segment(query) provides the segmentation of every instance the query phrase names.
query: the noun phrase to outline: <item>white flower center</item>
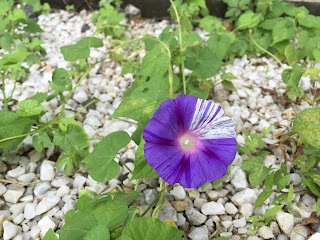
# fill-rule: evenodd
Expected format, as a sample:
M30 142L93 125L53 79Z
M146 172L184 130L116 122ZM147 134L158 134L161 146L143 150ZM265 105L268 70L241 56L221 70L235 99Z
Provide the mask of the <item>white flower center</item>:
M194 149L196 145L197 141L196 137L190 134L186 133L187 134L182 135L179 140L180 145L183 150L189 150L189 151Z

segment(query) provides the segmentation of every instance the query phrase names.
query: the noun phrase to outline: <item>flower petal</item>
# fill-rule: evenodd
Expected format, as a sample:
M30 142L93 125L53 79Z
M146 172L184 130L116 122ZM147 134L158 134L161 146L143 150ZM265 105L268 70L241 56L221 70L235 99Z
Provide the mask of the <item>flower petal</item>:
M180 130L185 131L189 130L191 125L193 116L194 116L196 104L197 104L197 98L193 96L185 95L179 95L174 101L176 102L178 110L177 114L179 118Z
M192 121L190 129L197 133L202 139L214 139L233 138L235 134L234 125L229 117L226 117L222 109L219 105L209 101L198 99L196 105L196 109Z
M227 165L231 164L235 157L237 149L236 144L236 139L234 138L228 138L224 139L206 139L201 141L203 145L204 149L203 151L208 155L213 157L212 158L220 159L218 160L226 165Z
M147 123L143 132L143 137L146 142L163 143L168 143L175 140L179 130L178 122L177 107L173 99L169 99L161 103L160 107L157 109L153 115L153 118Z
M162 144L146 143L144 149L146 159L150 166L156 170L160 177L170 184L175 184L179 180L183 166L184 156L183 152L179 151L181 150L175 146L168 145Z

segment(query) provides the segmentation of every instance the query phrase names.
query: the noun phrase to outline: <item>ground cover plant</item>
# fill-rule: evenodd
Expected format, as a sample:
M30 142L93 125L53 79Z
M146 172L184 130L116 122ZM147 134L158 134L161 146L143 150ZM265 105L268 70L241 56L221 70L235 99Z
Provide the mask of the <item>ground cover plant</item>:
M128 39L125 34L126 26L121 24L125 14L117 12L112 4L104 3L98 12L92 15L92 22L97 25L93 36L84 38L75 44L60 47L65 60L70 62L70 69L58 68L53 71L50 93L40 92L16 105L13 94L6 95L6 80L21 81L28 72L25 62L30 66L40 60L39 56L45 53L40 40L28 34L42 31L35 21L28 18L20 8L25 4L34 5L34 12L49 9L36 1L23 1L21 6L14 6L13 1L0 1L3 32L0 38L0 47L7 51L0 60L2 98L4 109L0 111L0 146L3 156L16 149L26 136L32 136L32 143L36 151L41 152L53 146L58 155L56 167L71 176L82 164L93 180L100 182L109 181L118 176L121 164L128 168L136 185L131 194L117 190L102 195L86 189L79 191L79 199L76 204L76 210L71 210L66 214L64 226L55 233L50 229L44 238L48 240L55 239L180 239L185 233L177 229L174 221L161 222L157 218L165 200L165 194L175 182L187 188L198 187L221 178L225 175L236 154L234 125L217 104L206 100L214 91L214 87L221 83L226 89L235 90L232 80L236 77L220 68L230 60L245 54L252 56L260 54L275 58L283 68L282 81L288 85L284 98L287 105L305 101L314 106L298 113L293 121L288 123L288 131L279 133L280 145L288 148L294 156L293 164L303 179L300 191L309 191L318 198L320 194L319 164L320 132L320 111L318 107L318 89L312 89L306 94L299 86L300 77L310 75L313 82L318 80L320 71L315 66L315 61L320 61L318 39L320 18L310 15L307 10L279 0L269 1L226 1L229 7L225 23L209 15L204 1L172 2L170 12L177 25L166 27L158 38L147 35L138 39ZM135 80L125 93L121 102L111 118L127 118L137 121L138 127L132 136L123 131L112 133L101 139L91 139L75 119L81 111L70 117L66 117L65 104L97 64L108 59L101 59L93 63L90 58L91 49L105 47L98 36L99 32L113 38L111 47L107 48L108 58L123 66L121 74L133 73ZM272 207L262 216L253 216L246 221L252 222L252 234L256 233L259 227L269 224L275 214L282 209L292 213L291 207L294 191L285 161L279 168L266 167L262 161L271 151L262 139L271 129L265 129L260 134L248 131L242 133L247 137L244 145L238 145L238 151L248 157L242 162L242 168L249 173L249 181L252 186L265 185L254 206L259 207L273 192L277 194ZM142 196L136 191L142 178L156 178L160 176L162 180L159 193L146 211L140 215L134 201ZM135 166L133 171L116 156L117 152L129 144L132 139L139 146L135 156ZM56 117L48 122L42 118L46 111L42 103L58 99L61 105ZM195 24L204 29L210 34L206 41L193 29ZM221 81L215 83L210 79L221 72ZM89 151L90 141L99 140L92 152ZM141 61L138 53L145 49L147 53ZM151 218L144 216L156 204ZM83 110L99 100L95 99L85 105ZM76 85L72 84L72 78L78 79ZM316 210L320 209L319 199Z

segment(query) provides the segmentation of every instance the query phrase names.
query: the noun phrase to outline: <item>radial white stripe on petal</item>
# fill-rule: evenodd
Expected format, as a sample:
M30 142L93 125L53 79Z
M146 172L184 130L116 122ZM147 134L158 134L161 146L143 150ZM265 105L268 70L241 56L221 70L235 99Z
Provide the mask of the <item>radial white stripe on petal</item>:
M223 110L219 105L209 101L198 99L197 101L196 108L191 124L191 130L195 131L201 138L208 139L214 139L233 138L235 134L234 125L231 119L225 116Z

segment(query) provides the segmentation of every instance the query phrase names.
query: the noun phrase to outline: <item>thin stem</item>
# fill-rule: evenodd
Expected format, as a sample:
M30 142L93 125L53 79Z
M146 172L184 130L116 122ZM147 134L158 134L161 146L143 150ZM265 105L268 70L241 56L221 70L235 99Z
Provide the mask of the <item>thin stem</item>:
M84 74L83 74L78 82L75 87L72 88L72 89L65 99L66 102L72 95L76 88L80 86L83 81L87 76L94 65L90 67L88 67L88 68Z
M120 161L118 162L122 162L120 163L125 166L130 173L133 174L133 171L124 163L126 162L123 162L119 157L115 157Z
M249 31L249 36L251 40L256 46L258 48L272 57L280 64L283 69L284 69L284 67L281 61L274 55L259 45L255 40L252 35L252 32L250 28Z
M179 48L181 53L183 50L182 37L182 33L181 26L180 17L178 13L177 9L173 1L171 0L170 1L172 6L174 10L177 20L178 25L179 41ZM182 62L180 71L181 71L183 83L183 87L184 93L185 94L187 93L186 86L185 74L184 69L184 62Z
M8 101L9 103L11 101L16 87L16 82L18 81L14 81L14 86Z
M139 185L140 181L140 179L137 179L135 186L134 191L137 191L137 189Z
M8 111L8 104L5 91L5 75L6 74L2 73L2 85L1 89L3 93L3 101L5 105L5 110Z
M92 104L98 101L99 100L95 99L91 101L87 104L75 114L72 118L74 118L78 115L85 109Z
M165 197L164 193L165 187L165 182L163 179L160 185L160 189L162 193L161 192L161 197L158 205L155 209L152 215L152 217L158 218L160 211L162 207L165 202Z
M145 216L148 211L149 211L159 198L161 196L165 189L162 189L156 196L155 198L145 211L143 213L140 217L141 217Z
M56 121L51 121L50 124L49 124L42 128L28 133L15 136L6 138L0 140L0 143L11 140L23 137L30 136L31 136L42 131L43 130L48 128L54 123L58 121L58 117L57 119L54 120Z
M104 138L98 137L94 138L89 138L89 141L98 140L102 140Z

